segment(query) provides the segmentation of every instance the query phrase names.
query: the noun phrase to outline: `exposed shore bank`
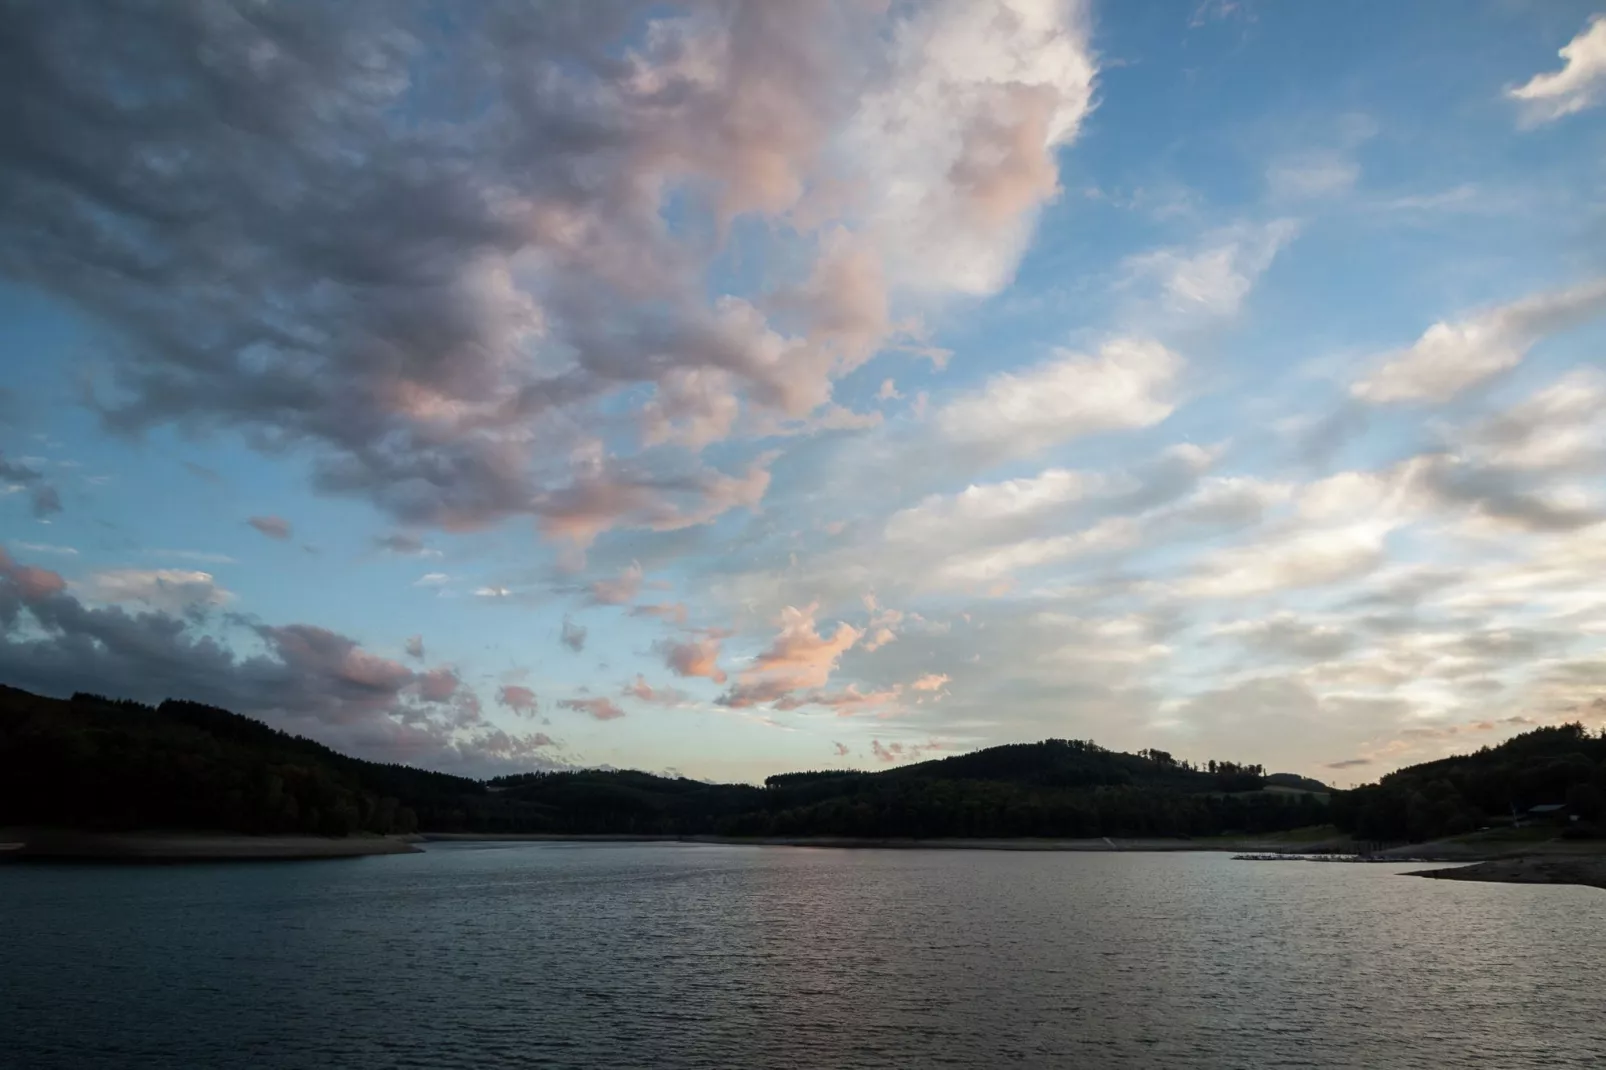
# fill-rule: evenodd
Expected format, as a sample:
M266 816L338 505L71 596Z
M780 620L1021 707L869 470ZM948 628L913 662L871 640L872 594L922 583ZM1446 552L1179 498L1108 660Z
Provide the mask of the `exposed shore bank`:
M288 861L347 858L419 852L411 837L356 836L344 838L301 836L255 836L205 832L193 833L155 831L120 833L96 833L59 830L12 830L0 834L0 860L31 861L81 861L155 863L226 861Z
M1416 872L1409 875L1436 879L1529 884L1571 884L1606 889L1606 854L1588 855L1529 855L1483 861L1470 865Z

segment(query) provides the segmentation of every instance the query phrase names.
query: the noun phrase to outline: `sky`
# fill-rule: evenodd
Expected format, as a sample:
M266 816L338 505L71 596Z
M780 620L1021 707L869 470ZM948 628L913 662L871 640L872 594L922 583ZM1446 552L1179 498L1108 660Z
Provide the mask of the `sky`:
M476 775L599 764L744 782L803 768L876 768L1008 742L1061 738L1263 764L1345 785L1549 723L1606 723L1606 17L1599 0L1437 0L1354 3L800 0L783 4L36 2L13 5L0 47L0 681L36 691L209 701L363 756Z

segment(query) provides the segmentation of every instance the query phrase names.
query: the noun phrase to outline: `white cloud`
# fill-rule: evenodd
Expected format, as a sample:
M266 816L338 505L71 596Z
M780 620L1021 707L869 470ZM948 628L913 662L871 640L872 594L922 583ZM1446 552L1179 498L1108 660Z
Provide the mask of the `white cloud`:
M414 581L413 586L429 587L434 586L436 587L444 585L450 581L450 575L443 573L434 572L425 574Z
M1268 168L1266 178L1269 189L1274 197L1297 200L1323 198L1347 193L1355 186L1360 174L1359 166L1345 155L1335 152L1316 152L1278 161Z
M885 254L887 275L894 286L911 290L990 294L1007 284L1028 240L1036 209L1059 191L1055 150L1073 140L1091 106L1096 64L1088 43L1085 5L1078 0L948 0L916 7L914 16L894 28L892 74L884 87L865 96L840 150L869 176L867 225Z
M1351 393L1359 399L1376 404L1445 401L1465 389L1519 364L1532 346L1546 336L1578 325L1606 312L1606 277L1566 289L1539 294L1479 312L1461 321L1435 323L1410 347L1387 357L1373 372L1351 385Z
M1208 555L1178 589L1191 597L1224 598L1258 596L1294 589L1322 586L1359 577L1381 565L1385 556L1385 540L1393 525L1368 519L1348 526L1321 530L1301 530Z
M1555 120L1596 105L1606 98L1606 15L1595 15L1581 32L1557 53L1565 61L1561 70L1536 75L1525 84L1507 90L1507 96L1521 104L1524 125L1536 125Z
M993 377L978 391L954 399L936 413L936 426L949 441L997 456L1025 456L1054 444L1093 433L1149 427L1166 419L1173 412L1172 388L1183 367L1182 358L1155 340L1120 337L1103 345L1096 357L1065 350L1056 351L1056 359L1016 373L1003 373Z
M86 599L104 603L135 603L164 612L180 612L191 609L223 605L232 600L233 594L218 585L211 574L199 571L169 570L114 569L93 573L85 580L74 585Z
M1158 287L1163 305L1175 313L1228 317L1236 314L1258 278L1268 269L1278 252L1297 236L1299 226L1291 220L1276 220L1263 225L1244 224L1211 233L1193 248L1167 248L1131 257L1123 263L1130 280L1147 280Z
M1606 375L1593 369L1578 369L1540 390L1518 404L1470 429L1467 437L1474 456L1489 464L1521 469L1555 469L1586 468L1606 456Z
M1087 554L1119 549L1135 545L1141 536L1140 525L1130 518L1112 516L1086 529L1069 534L1034 538L954 556L941 565L937 572L938 579L957 584L984 584L1004 580L1019 571Z
M19 541L13 544L18 549L31 552L62 556L78 556L79 552L76 548L52 544L45 544Z
M956 495L930 495L915 506L898 511L888 519L884 530L885 538L895 541L919 541L929 539L934 533L951 542L963 542L970 531L987 528L1001 521L1019 520L1081 499L1104 485L1102 478L1064 469L1048 469L1036 476L988 484L973 485Z
M227 554L201 551L170 549L154 549L147 552L153 556L169 558L207 564L235 564L235 559Z

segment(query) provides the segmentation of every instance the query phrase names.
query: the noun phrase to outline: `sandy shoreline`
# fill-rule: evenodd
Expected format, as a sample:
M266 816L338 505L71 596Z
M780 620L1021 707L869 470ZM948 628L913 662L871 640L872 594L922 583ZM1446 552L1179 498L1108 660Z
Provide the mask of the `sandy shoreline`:
M29 861L77 861L163 863L220 861L285 861L348 858L419 852L409 838L372 836L341 838L302 836L255 836L215 833L152 832L94 833L52 830L0 834L6 850L0 851L0 860Z

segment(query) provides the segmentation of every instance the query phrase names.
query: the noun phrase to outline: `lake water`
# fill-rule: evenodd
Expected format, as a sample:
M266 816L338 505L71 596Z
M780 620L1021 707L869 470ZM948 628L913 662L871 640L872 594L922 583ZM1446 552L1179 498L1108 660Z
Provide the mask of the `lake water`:
M169 867L0 867L0 1063L17 1067L304 1068L433 1067L1104 1067L1223 1068L1606 1067L1606 894L1594 889L1426 881L1396 875L1412 866L1237 863L1223 855L820 850L679 845L433 844L425 854L330 862Z

